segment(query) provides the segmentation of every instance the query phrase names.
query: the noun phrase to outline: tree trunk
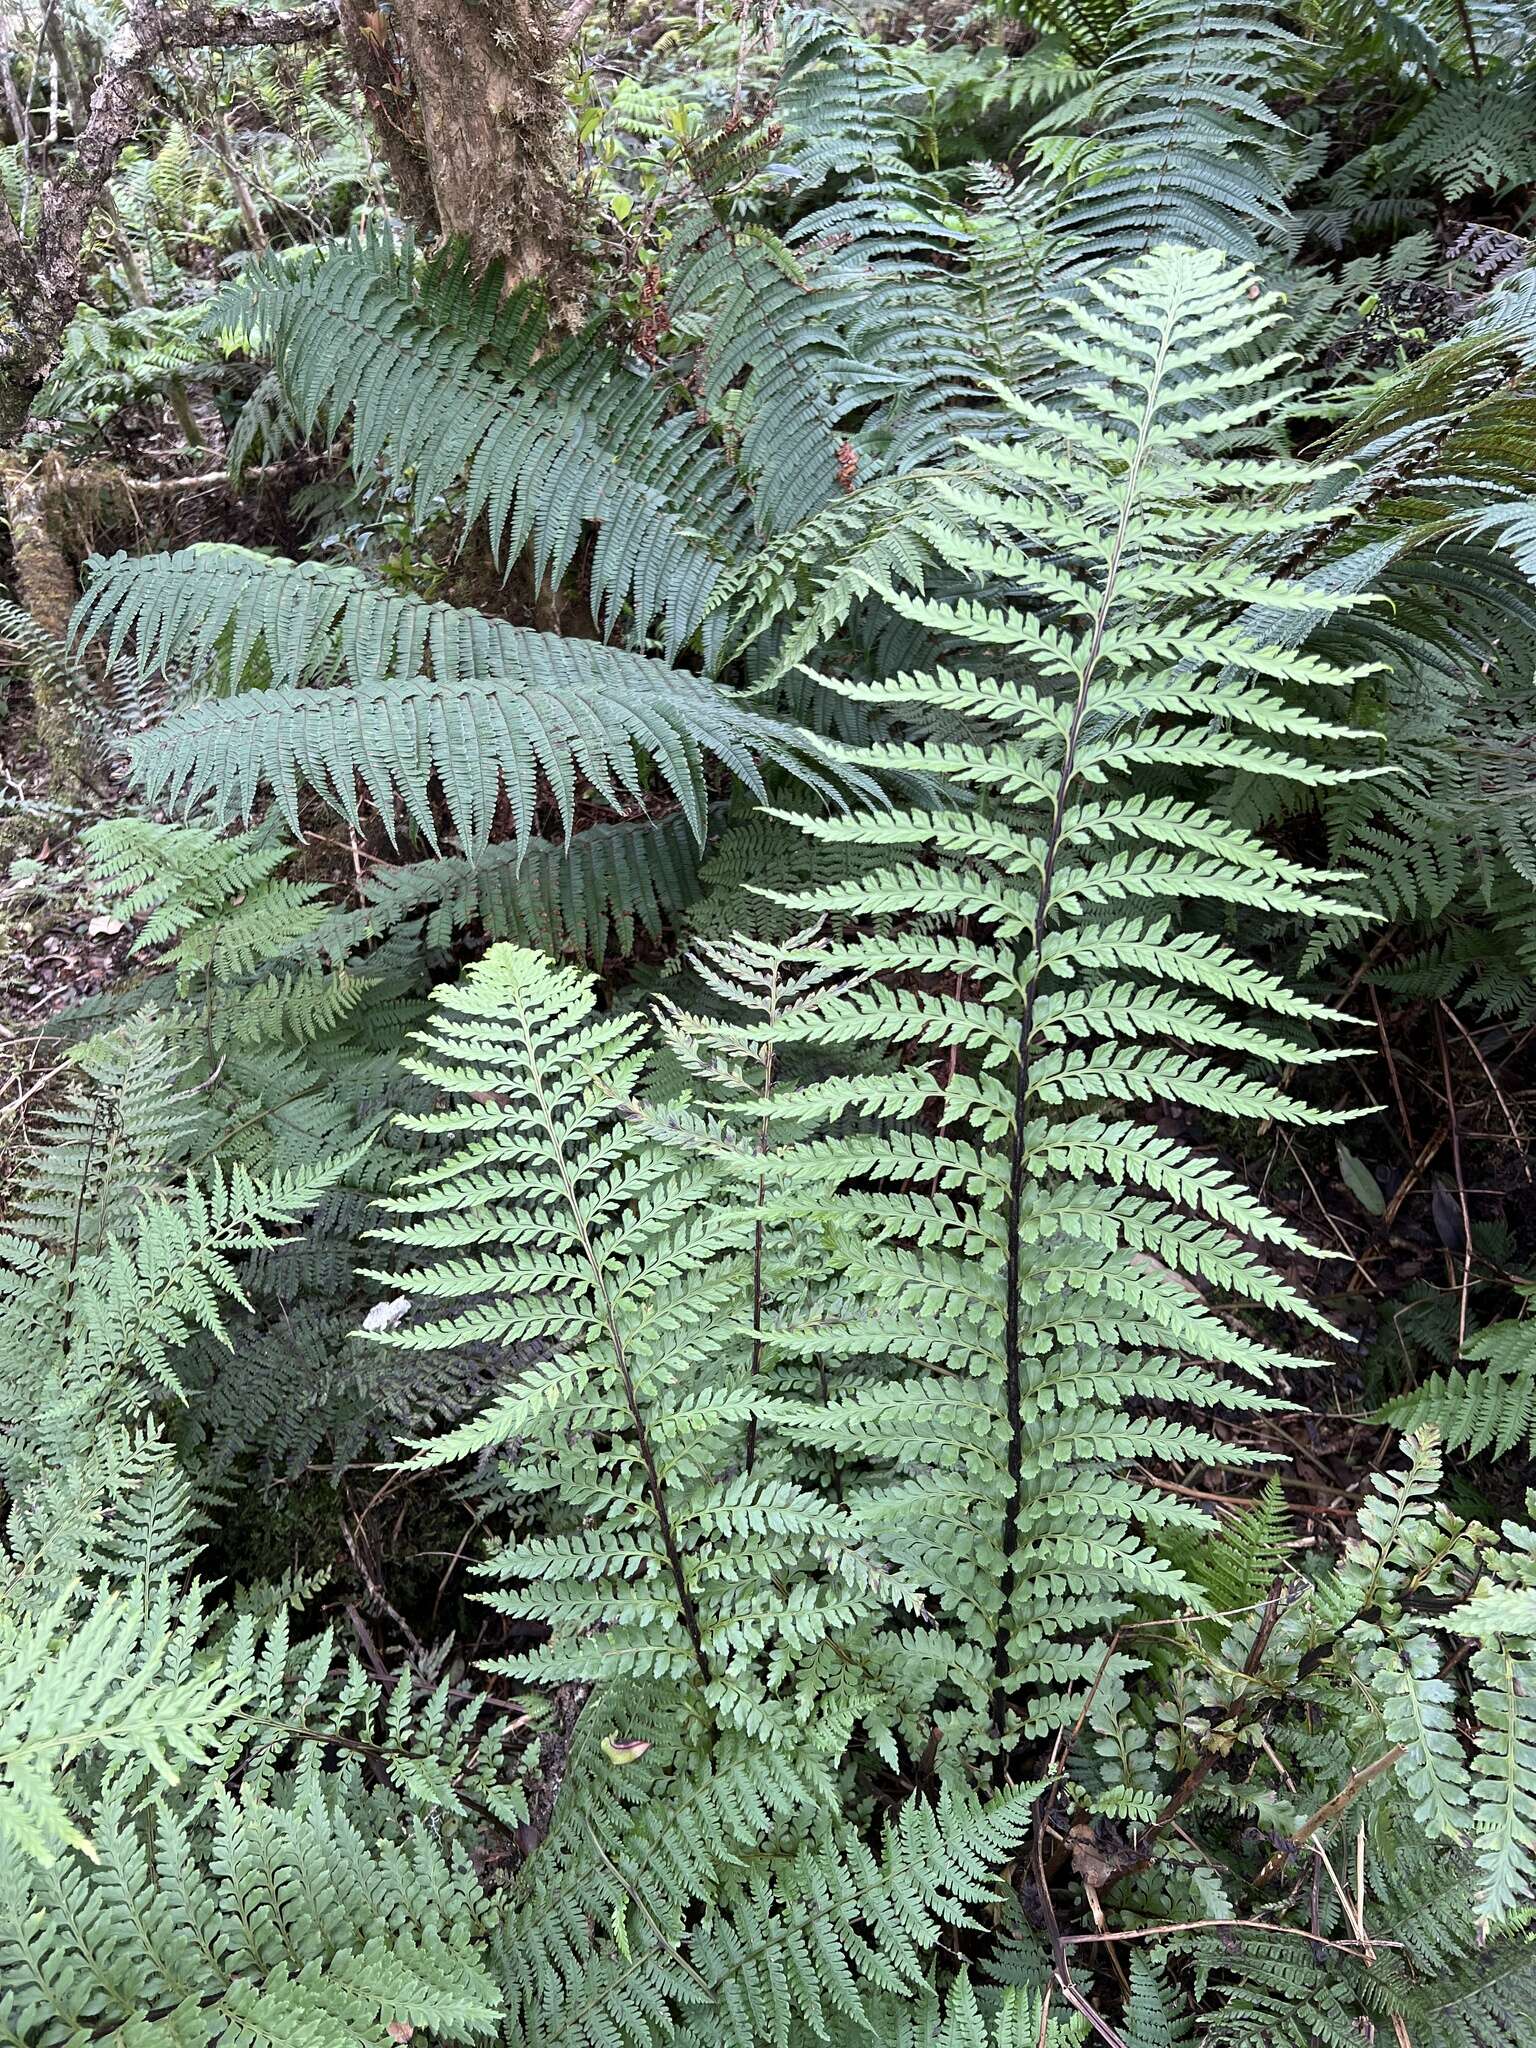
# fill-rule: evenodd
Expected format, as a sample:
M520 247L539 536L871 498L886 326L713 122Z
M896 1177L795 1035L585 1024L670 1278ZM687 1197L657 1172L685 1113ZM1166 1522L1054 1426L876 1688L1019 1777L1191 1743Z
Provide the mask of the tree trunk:
M411 82L410 69L399 31L398 15L375 7L372 0L338 0L340 32L364 99L378 146L390 170L403 213L424 238L436 240L440 227L422 127L422 111Z
M575 143L562 78L569 40L585 9L559 14L549 0L397 0L393 18L406 54L418 103L437 220L444 235L463 240L476 266L502 265L508 282L534 280L544 287L555 324L572 327L581 320L581 275L576 252Z
M0 451L0 500L9 534L12 576L18 601L38 630L58 645L58 658L29 663L36 735L46 755L56 787L72 795L82 782L84 760L80 711L69 685L70 668L63 651L77 594L75 575L54 530L52 493L47 469L16 450Z

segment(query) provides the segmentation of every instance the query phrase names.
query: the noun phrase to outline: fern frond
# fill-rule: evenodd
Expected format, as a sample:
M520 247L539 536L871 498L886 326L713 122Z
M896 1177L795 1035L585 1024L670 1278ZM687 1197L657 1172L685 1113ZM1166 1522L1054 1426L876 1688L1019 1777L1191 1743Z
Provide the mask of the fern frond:
M396 477L413 476L414 500L423 516L438 492L462 483L465 521L486 520L495 558L508 562L531 542L537 574L563 577L588 520L600 527L590 575L594 612L612 627L627 609L642 636L659 621L669 656L696 632L718 573L739 540L744 512L739 483L712 444L688 417L668 417L656 385L588 337L534 360L543 329L528 297L515 295L497 310L497 279L476 287L449 257L419 269L412 249L375 224L364 237L297 259L275 257L249 269L225 316L241 319L255 345L270 351L286 397L306 431L351 421L353 466L364 475L380 462Z
M1536 1455L1536 1325L1528 1321L1498 1325L1476 1336L1463 1350L1464 1368L1428 1377L1416 1389L1384 1406L1380 1418L1405 1431L1432 1427L1442 1436L1447 1449L1473 1456L1505 1457L1523 1442L1528 1456Z
M536 809L547 800L569 835L581 784L617 809L643 801L653 773L703 838L709 754L760 793L759 761L772 761L828 790L814 741L730 699L708 680L614 648L535 633L486 616L372 588L356 571L268 561L240 550L221 547L100 563L76 630L90 634L111 625L113 653L136 631L138 662L148 672L186 663L241 681L259 651L273 686L213 697L172 712L128 743L146 794L192 808L209 799L223 815L248 819L267 791L297 834L299 792L311 788L355 825L362 788L393 833L400 807L435 848L439 829L431 795L439 789L452 826L470 853L485 847L502 803L517 839L533 837ZM347 680L310 688L317 678L339 673Z
M1070 131L1079 120L1096 132L1095 156L1058 220L1059 231L1097 266L1166 244L1211 248L1251 260L1263 245L1289 236L1282 196L1291 180L1294 143L1266 97L1278 94L1296 46L1264 11L1211 0L1139 0L1123 15L1124 34L1094 85L1079 99L1051 112L1032 141L1036 165L1053 170L1076 150Z
M219 1670L190 1668L187 1631L172 1608L164 1585L145 1609L121 1590L105 1590L86 1601L74 1590L32 1613L0 1611L0 1647L5 1652L0 1695L0 1842L46 1865L71 1848L99 1862L99 1852L78 1823L64 1783L68 1767L82 1755L141 1761L173 1785L182 1769L206 1762L213 1733L231 1708Z
M849 1540L840 1512L772 1468L735 1470L737 1449L758 1426L742 1360L752 1340L739 1308L752 1211L728 1199L706 1158L656 1147L625 1112L644 1061L641 1019L594 1015L594 991L579 974L499 944L455 986L442 989L414 1071L450 1098L444 1110L404 1119L405 1129L456 1142L445 1158L402 1182L385 1206L393 1220L378 1233L418 1261L384 1278L417 1308L414 1318L376 1341L431 1350L489 1343L499 1346L507 1384L481 1415L421 1448L417 1462L436 1464L516 1441L505 1482L519 1491L558 1488L577 1514L505 1548L487 1568L514 1589L492 1594L492 1604L548 1623L552 1640L503 1668L544 1678L652 1678L699 1687L708 1715L772 1741L779 1734L775 1706L754 1673L755 1656L782 1639L806 1651L830 1630L848 1628L864 1600L856 1573L819 1579L811 1558L836 1559ZM780 1571L797 1580L788 1602L773 1587ZM730 1558L753 1559L751 1583Z
M419 925L423 944L434 951L446 948L455 932L476 925L488 938L553 952L567 950L595 964L611 950L630 953L638 929L656 937L694 903L699 891L699 845L689 816L680 808L654 822L598 824L576 833L568 842L515 841L485 849L477 859L447 858L374 871L365 884L366 921L390 932Z
M1186 1208L1225 1211L1196 1154L1139 1132L1134 1106L1160 1101L1220 1115L1317 1118L1253 1073L1301 1057L1285 991L1261 988L1235 954L1205 955L1206 932L1169 937L1173 907L1258 901L1315 917L1329 877L1281 864L1211 808L1133 794L1132 778L1152 768L1219 777L1259 755L1305 782L1331 780L1313 751L1331 726L1299 705L1353 677L1245 629L1243 606L1259 599L1279 615L1300 596L1230 558L1270 515L1236 492L1286 487L1293 470L1232 457L1232 437L1257 432L1268 371L1256 349L1275 309L1216 258L1167 249L1093 287L1086 307L1066 307L1059 354L1080 382L1074 408L1012 401L1021 438L968 450L985 481L939 486L957 517L944 551L979 593L945 602L893 593L893 604L958 649L954 664L873 683L826 683L876 701L918 733L942 717L945 733L842 750L939 790L932 807L807 822L813 837L860 847L873 862L849 882L782 893L793 914L862 920L827 959L861 977L790 1034L828 1051L854 1042L909 1061L898 1077L823 1082L810 1096L834 1130L804 1150L805 1171L844 1190L845 1277L862 1313L806 1339L842 1357L881 1356L885 1384L834 1397L813 1428L853 1457L895 1460L891 1479L860 1502L872 1535L991 1648L994 1726L1047 1726L1081 1665L1064 1635L1105 1624L1129 1597L1183 1598L1184 1581L1136 1533L1181 1519L1125 1469L1166 1449L1225 1462L1232 1449L1195 1427L1166 1432L1139 1403L1159 1399L1218 1407L1290 1363L1286 1353L1236 1334L1216 1305L1247 1298L1312 1321L1315 1313L1228 1230L1250 1201L1197 1223ZM924 1368L941 1363L971 1388L964 1456L919 1423L935 1397ZM1278 1006L1274 1030L1253 1026L1253 1000ZM837 1128L879 1105L886 1129ZM1077 1501L1070 1540L1057 1535L1065 1499Z

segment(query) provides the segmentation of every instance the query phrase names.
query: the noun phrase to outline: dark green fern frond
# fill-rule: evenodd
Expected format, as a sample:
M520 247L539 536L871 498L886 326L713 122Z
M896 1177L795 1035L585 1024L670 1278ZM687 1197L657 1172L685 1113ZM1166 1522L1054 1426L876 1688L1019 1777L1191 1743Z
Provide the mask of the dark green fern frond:
M1126 0L1027 0L1019 12L1061 38L1076 57L1089 64L1101 64L1121 47L1127 38L1128 22L1135 12Z
M515 349L501 324L487 325L484 286L441 264L419 277L411 250L374 224L365 237L296 259L272 258L247 272L238 296L253 342L271 352L284 392L306 430L352 423L352 463L363 476L381 462L394 477L413 476L415 502L423 516L439 492L459 483L466 522L486 519L496 559L508 562L530 542L537 573L559 579L570 566L587 521L599 527L589 575L594 612L612 627L626 611L642 636L659 622L669 654L691 638L703 616L711 588L740 538L745 510L737 477L688 415L669 417L657 385L589 337L530 361L538 324L523 301Z
M1279 93L1295 44L1267 12L1217 0L1140 0L1125 15L1126 36L1089 92L1051 113L1032 140L1037 161L1047 166L1079 122L1100 140L1098 160L1058 222L1059 230L1080 245L1083 259L1100 265L1164 243L1186 243L1252 259L1266 243L1285 242L1289 232L1282 198L1291 179L1294 144L1268 98Z
M109 1234L128 1231L146 1196L163 1189L187 1163L205 1117L184 1055L173 1045L161 1020L141 1017L88 1041L75 1053L76 1080L38 1118L35 1143L7 1190L9 1222L57 1250L98 1251Z
M1284 1495L1278 1481L1270 1480L1253 1504L1225 1522L1214 1537L1207 1532L1178 1531L1171 1534L1167 1547L1190 1578L1202 1590L1212 1615L1239 1615L1260 1606L1276 1581L1289 1575L1286 1552L1290 1529Z
M547 785L558 818L570 828L579 776L615 811L645 801L645 765L653 759L701 839L708 807L701 754L705 744L761 793L757 759L770 759L828 795L836 786L815 741L722 698L707 682L679 674L660 703L638 671L598 692L514 686L496 678L465 679L449 690L424 680L313 690L268 690L208 701L173 714L131 742L132 760L147 797L190 813L207 801L224 818L248 821L269 794L296 835L303 835L298 797L308 788L356 827L364 792L394 838L401 810L434 849L440 832L432 795L439 792L452 828L470 856L488 844L503 797L510 828L521 839L532 835L537 805Z
M759 761L771 761L829 793L832 786L813 740L732 700L707 679L616 648L527 631L483 615L374 589L355 571L268 561L240 550L222 548L104 563L81 612L81 632L112 628L114 650L135 630L140 667L154 671L185 662L243 679L259 649L274 686L203 697L128 740L146 794L192 810L208 799L223 816L247 820L268 792L298 834L300 790L312 789L356 825L360 785L393 833L401 807L432 846L439 844L435 792L468 852L487 845L504 799L507 827L519 841L534 836L538 807L547 801L569 834L581 784L617 811L644 801L652 774L680 805L702 840L707 802L704 757L712 756L760 793ZM347 681L309 688L316 677L339 672Z
M430 950L445 950L455 932L477 926L487 937L598 962L611 950L631 952L638 929L656 938L695 902L700 889L698 840L687 812L678 809L656 821L591 825L564 843L545 840L516 841L485 849L477 859L444 858L395 869L375 869L365 884L366 910L357 922L396 933L403 924L419 925L422 941Z
M1462 79L1443 83L1385 151L1394 173L1400 178L1421 180L1444 202L1462 201L1481 189L1497 198L1536 179L1536 91L1527 83L1506 78Z

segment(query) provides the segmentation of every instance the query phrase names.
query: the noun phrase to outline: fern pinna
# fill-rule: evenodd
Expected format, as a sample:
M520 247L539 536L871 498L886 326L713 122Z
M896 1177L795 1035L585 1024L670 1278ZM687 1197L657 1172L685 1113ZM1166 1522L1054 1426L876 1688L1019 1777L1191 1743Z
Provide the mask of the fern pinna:
M1253 633L1241 615L1327 609L1329 599L1271 576L1243 551L1281 524L1305 531L1317 515L1275 511L1293 466L1251 455L1279 366L1258 352L1276 302L1217 258L1166 249L1092 287L1054 342L1071 396L1053 405L1014 402L1019 440L971 450L981 481L947 486L949 559L978 592L946 603L898 595L896 607L954 651L941 668L869 683L823 676L826 687L876 704L911 735L853 751L857 763L941 792L930 805L804 822L818 839L882 851L884 866L789 898L795 912L851 921L832 957L865 980L803 1022L806 1042L887 1047L896 1070L820 1084L834 1128L807 1149L842 1184L849 1285L863 1305L833 1341L846 1354L920 1369L852 1388L816 1424L849 1451L890 1468L856 1510L869 1535L942 1602L968 1640L955 1651L957 1674L1006 1745L1071 1718L1104 1649L1085 1645L1140 1597L1178 1600L1183 1584L1156 1541L1192 1513L1139 1469L1168 1457L1225 1465L1247 1454L1186 1413L1263 1408L1268 1385L1295 1362L1265 1325L1319 1315L1264 1259L1262 1248L1305 1250L1300 1238L1187 1139L1162 1133L1147 1115L1328 1121L1262 1072L1315 1059L1301 1033L1327 1013L1242 957L1219 928L1239 905L1306 919L1330 913L1329 878L1275 854L1197 794L1240 772L1328 781L1316 747L1340 735L1325 706L1352 675Z

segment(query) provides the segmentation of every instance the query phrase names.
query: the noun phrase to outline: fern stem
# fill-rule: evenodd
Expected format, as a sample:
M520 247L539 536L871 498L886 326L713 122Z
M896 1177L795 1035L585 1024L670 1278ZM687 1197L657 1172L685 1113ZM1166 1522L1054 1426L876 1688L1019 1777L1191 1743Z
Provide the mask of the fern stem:
M604 1267L591 1240L583 1210L567 1170L562 1135L549 1105L536 1048L529 1042L525 1066L532 1091L551 1143L551 1152L584 1255L591 1271L644 1478L645 1488L672 1578L681 1621L704 1685L712 1683L712 1673L704 1647L697 1606L687 1581L682 1556L668 1508L666 1496L620 1326L608 1288Z
M1482 79L1482 68L1469 7L1466 0L1455 0L1456 12L1463 32L1469 65L1474 81L1480 83Z
M763 1277L765 1238L763 1210L766 1199L767 1174L764 1166L759 1172L757 1188L757 1214L754 1226L752 1283L752 1312L753 1336L748 1378L755 1389L759 1379L764 1349L761 1328L764 1292ZM764 1107L757 1134L756 1151L760 1159L766 1155L769 1135L768 1106L771 1100L774 1077L774 1049L771 1040L764 1049L762 1098ZM759 1430L758 1417L755 1410L749 1418L745 1446L745 1470L750 1474L754 1468ZM773 990L776 999L778 978L775 972ZM776 1008L770 1008L770 1020L776 1020Z
M1051 906L1051 891L1071 789L1077 775L1077 750L1102 651L1137 496L1140 477L1175 325L1171 307L1152 364L1119 514L1106 562L1103 589L1095 614L1067 733L1041 864L1040 883L1028 954L1034 964L1025 983L1016 1052L1010 1167L1005 1222L1006 1256L1005 1309L1005 1393L1008 1434L1008 1497L1002 1531L1003 1564L993 1656L992 1726L1000 1741L1004 1733L1010 1693L1008 1644L1010 1611L1017 1585L1017 1541L1023 1506L1024 1462L1021 1333L1021 1240L1019 1221L1024 1197L1026 1165L1023 1141L1031 1084L1031 1047L1041 974L1040 962ZM999 1767L1006 1769L1008 1752L1002 1751Z

